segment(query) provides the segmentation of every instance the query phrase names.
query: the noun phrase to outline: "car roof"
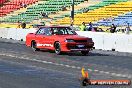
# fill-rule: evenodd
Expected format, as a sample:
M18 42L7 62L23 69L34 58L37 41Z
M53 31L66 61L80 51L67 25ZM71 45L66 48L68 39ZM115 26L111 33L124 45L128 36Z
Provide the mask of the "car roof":
M58 27L59 28L68 27L70 26L41 26L38 28L51 28Z

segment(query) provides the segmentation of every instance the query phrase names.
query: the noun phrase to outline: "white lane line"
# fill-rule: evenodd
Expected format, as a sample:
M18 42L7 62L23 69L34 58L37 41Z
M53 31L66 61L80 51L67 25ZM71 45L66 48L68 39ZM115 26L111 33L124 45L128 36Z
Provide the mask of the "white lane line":
M27 69L29 70L23 70L26 72L37 72L39 70L33 70Z
M64 66L64 64L59 64L60 66Z
M104 71L99 71L99 73L104 73Z
M122 75L122 77L129 77L126 75Z
M93 71L98 72L100 71L95 69L95 70Z
M64 66L69 68L80 69L82 68L80 67L73 66L62 64L56 63L45 61L35 59L31 59L26 57L21 57L13 55L7 54L2 54L0 53L1 56L6 56L16 58L27 60L39 62L40 63L51 64L59 66ZM122 74L112 73L104 71L100 71L96 69L95 70L89 69L87 69L88 71L97 72L104 74L108 74L113 76L122 77L132 78L132 75L126 75Z
M111 75L116 75L116 73L111 73Z
M130 74L128 77L130 80L132 77Z
M76 66L71 66L71 68L76 68Z
M77 67L77 69L81 69L81 67Z
M110 72L103 72L106 74L110 74Z
M88 69L88 71L94 71L92 69Z
M116 74L116 76L120 76L119 77L123 75L121 74Z
M55 65L59 65L61 64L55 63Z
M69 67L70 67L72 66L66 65L64 66Z

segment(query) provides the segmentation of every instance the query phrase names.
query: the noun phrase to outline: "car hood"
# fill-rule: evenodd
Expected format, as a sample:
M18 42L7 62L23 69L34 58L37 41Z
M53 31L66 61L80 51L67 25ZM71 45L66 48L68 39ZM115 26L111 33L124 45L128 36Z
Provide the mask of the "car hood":
M55 37L59 37L56 39L61 39L59 38L64 39L70 39L79 40L84 39L88 39L88 37L81 36L77 35L59 35Z

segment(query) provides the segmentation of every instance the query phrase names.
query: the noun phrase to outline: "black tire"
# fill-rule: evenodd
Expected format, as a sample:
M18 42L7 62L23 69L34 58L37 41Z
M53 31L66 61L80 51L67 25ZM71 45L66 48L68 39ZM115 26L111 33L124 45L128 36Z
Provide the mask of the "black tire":
M62 54L61 53L61 46L59 42L56 42L54 48L55 46L55 53L58 55Z
M41 49L37 48L37 45L35 41L33 41L31 42L31 46L34 52L35 51L39 51Z
M89 51L82 51L80 52L84 55L88 55Z

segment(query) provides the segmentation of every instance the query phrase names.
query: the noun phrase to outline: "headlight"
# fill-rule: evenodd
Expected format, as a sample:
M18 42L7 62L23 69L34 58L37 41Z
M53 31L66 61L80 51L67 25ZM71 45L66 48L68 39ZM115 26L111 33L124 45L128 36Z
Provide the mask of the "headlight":
M65 42L74 42L74 40L70 39L66 39Z

